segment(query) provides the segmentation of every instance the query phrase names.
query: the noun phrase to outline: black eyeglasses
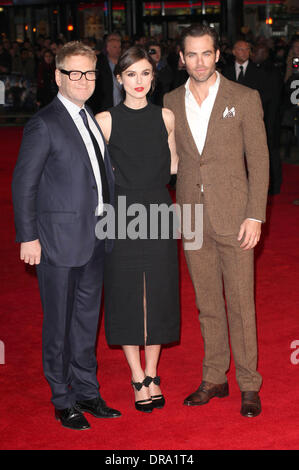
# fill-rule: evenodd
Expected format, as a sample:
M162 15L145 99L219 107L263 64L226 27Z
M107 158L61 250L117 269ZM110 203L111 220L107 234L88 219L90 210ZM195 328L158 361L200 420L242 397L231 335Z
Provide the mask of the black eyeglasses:
M68 75L69 79L73 81L77 81L81 79L83 75L85 76L86 80L91 81L95 81L98 75L98 71L97 70L91 71L81 72L83 71L67 71L63 69L59 69L62 74Z

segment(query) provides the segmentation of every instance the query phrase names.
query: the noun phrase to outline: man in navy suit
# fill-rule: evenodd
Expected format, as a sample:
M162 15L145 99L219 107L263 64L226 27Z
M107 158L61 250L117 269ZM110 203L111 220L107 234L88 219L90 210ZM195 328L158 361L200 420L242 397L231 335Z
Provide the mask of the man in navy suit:
M95 348L102 286L105 251L111 250L111 241L97 239L95 232L96 223L102 218L105 204L114 204L114 177L108 153L102 133L91 112L84 104L94 91L96 75L96 56L92 49L79 42L66 43L56 56L56 81L59 88L58 94L50 104L38 112L26 125L17 163L14 171L12 187L17 239L20 244L20 258L26 263L36 265L44 316L43 327L43 369L51 388L56 417L64 427L82 430L91 427L82 412L88 412L97 417L107 418L121 416L120 412L109 408L99 394Z
M227 65L222 72L224 76L230 80L238 82L246 86L259 91L263 104L267 97L267 77L250 59L251 48L249 43L239 39L234 45L232 50L235 60L234 64Z
M262 60L256 55L260 49L264 49L262 45L256 47L253 54L253 62L250 58L251 51L250 44L245 41L240 40L235 43L233 50L233 54L235 58L235 64L226 66L223 71L223 75L230 80L238 82L246 86L259 91L262 102L264 114L264 120L266 128L270 162L270 183L269 194L279 194L282 180L279 144L279 113L281 93L282 86L280 82L280 75L271 62L262 66Z

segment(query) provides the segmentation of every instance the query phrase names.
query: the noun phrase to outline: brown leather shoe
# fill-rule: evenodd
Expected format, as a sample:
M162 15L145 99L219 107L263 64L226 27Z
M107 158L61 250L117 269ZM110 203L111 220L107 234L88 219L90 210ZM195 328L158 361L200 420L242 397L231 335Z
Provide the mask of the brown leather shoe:
M261 403L260 398L257 391L247 391L245 392L241 392L242 403L241 408L241 415L247 417L254 417L258 416L261 412Z
M228 396L229 392L228 383L220 384L214 384L206 381L202 381L200 387L193 393L187 397L184 401L184 405L191 406L195 406L207 404L211 398L216 397L222 398Z

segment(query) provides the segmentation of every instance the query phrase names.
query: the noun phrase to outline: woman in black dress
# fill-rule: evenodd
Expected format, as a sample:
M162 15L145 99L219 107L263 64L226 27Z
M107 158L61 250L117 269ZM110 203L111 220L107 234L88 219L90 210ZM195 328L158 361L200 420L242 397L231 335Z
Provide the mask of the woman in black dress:
M151 209L161 204L168 209L172 202L166 186L170 178L170 173L176 173L178 160L176 152L174 136L174 116L172 111L149 103L146 97L154 81L154 63L146 51L141 47L133 46L122 55L115 69L116 78L123 86L125 93L124 102L106 112L100 113L96 117L106 139L115 173L116 193L116 227L119 227L111 254L107 256L105 267L105 329L108 344L122 346L132 374L132 383L135 394L135 406L138 411L150 412L155 408L163 408L165 400L160 388L160 379L157 375L157 366L162 344L178 341L180 326L177 245L174 237L173 222L169 214L164 216L162 221L150 216ZM147 215L139 223L137 236L131 234L136 212L142 207ZM145 370L141 366L140 349L144 345L145 352ZM170 224L170 233L165 239L162 233L165 222ZM132 211L128 217L130 206ZM126 236L122 236L125 228Z

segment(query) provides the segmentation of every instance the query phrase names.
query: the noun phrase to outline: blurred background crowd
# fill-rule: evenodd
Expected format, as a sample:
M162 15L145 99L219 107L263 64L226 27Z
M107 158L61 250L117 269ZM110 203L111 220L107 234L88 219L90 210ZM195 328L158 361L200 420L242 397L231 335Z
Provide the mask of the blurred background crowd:
M288 40L284 37L266 38L262 36L254 38L243 35L232 45L225 37L221 37L221 56L216 68L227 78L241 83L259 91L263 106L271 161L271 194L278 194L281 186L281 147L285 158L290 158L291 148L299 142L299 75L299 36L295 36ZM67 40L61 35L55 40L40 35L34 45L28 39L22 42L14 41L4 37L0 43L0 80L5 84L5 101L4 106L11 114L22 110L31 113L48 104L58 92L55 80L55 55ZM134 44L139 44L147 49L156 63L156 83L155 90L149 98L155 104L162 105L164 94L185 83L188 76L179 55L179 41L172 39L166 40L158 35L154 37L137 36L123 39L119 33L111 33L98 40L91 38L82 38L83 42L91 46L96 52L98 57L97 68L99 72L95 91L89 103L95 114L121 102L122 94L113 72L115 66L121 53Z

